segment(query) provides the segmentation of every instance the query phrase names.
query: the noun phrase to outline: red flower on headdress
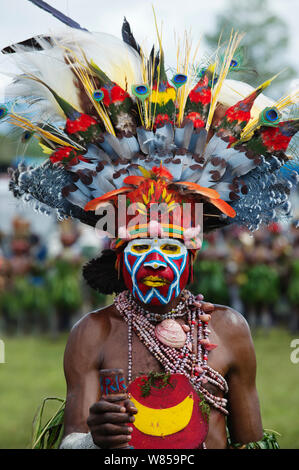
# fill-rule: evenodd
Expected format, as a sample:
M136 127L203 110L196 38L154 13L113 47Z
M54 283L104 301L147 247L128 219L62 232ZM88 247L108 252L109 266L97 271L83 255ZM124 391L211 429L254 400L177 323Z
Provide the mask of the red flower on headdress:
M100 90L104 92L103 103L105 106L109 106L118 102L122 103L126 99L130 97L129 94L118 85L114 85L111 89L104 87Z
M67 119L66 124L66 133L71 134L79 132L85 132L90 126L97 125L98 123L95 119L90 116L86 114L81 114L80 117L75 120L73 120Z
M186 118L192 120L190 121L194 121L193 122L195 130L196 128L200 128L205 127L205 123L201 118L201 117L200 113L196 112L190 112L187 116L186 114Z
M226 117L228 121L232 122L237 120L239 122L248 122L250 118L250 111L246 111L233 107L231 107L226 111L225 116Z
M275 127L271 127L261 132L261 136L263 143L269 152L270 151L278 150L284 151L286 150L290 141L290 136L286 136L282 135L281 130Z
M235 137L231 135L229 137L229 143L228 147L233 143L235 143L238 139Z
M274 233L279 234L281 231L281 227L278 223L274 222L268 225L268 230L272 233Z
M117 85L116 85L112 88L111 93L112 104L113 103L118 102L116 101L122 102L127 98L129 97L129 94L119 86Z
M102 93L103 91L104 96L102 101L105 106L109 106L111 103L110 95L109 90L103 87L104 88L101 88Z
M50 162L55 163L59 162L63 164L71 165L72 166L77 164L80 160L86 162L90 161L88 160L81 155L77 153L75 149L71 147L61 147L56 150L53 153L50 157Z
M190 101L194 103L201 103L204 105L209 104L211 100L211 92L210 88L202 88L201 90L197 91L200 86L200 84L198 84L197 88L194 88L189 94Z
M170 119L168 115L166 114L157 114L155 120L155 128L160 126L167 122L173 123Z
M154 166L151 171L157 176L161 178L165 178L171 180L173 179L173 175L164 167L162 165L158 167Z

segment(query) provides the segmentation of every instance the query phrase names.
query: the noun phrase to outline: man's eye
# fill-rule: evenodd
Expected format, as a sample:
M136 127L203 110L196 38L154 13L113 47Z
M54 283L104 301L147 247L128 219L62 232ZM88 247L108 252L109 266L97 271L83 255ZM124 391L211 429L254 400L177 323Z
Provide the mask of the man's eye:
M149 249L149 245L134 245L133 248L134 251L139 252L143 252L148 250Z
M164 244L166 245L161 246L162 251L164 251L170 253L179 253L180 251L180 247L176 245L168 244Z

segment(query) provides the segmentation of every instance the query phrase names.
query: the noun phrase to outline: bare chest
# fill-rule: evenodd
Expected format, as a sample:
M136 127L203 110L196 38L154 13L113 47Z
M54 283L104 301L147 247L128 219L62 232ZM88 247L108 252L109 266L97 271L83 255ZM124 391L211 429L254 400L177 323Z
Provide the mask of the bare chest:
M126 322L118 322L112 329L105 347L101 368L119 368L123 369L126 381L128 381L128 332ZM160 372L164 370L163 366L153 355L133 332L132 347L132 378L134 379L139 376L149 374L151 371ZM212 407L210 415L208 436L206 442L208 448L226 448L226 427L224 415ZM228 349L214 330L210 327L211 332L210 337L210 341L217 344L219 346L209 353L208 365L225 377L228 371L230 358ZM204 386L209 392L216 396L223 396L223 393L214 385L209 383Z
M128 333L127 324L123 321L118 321L113 327L105 346L101 368L119 368L123 369L126 380L128 379ZM138 337L133 332L132 345L132 377L133 379L141 375L146 375L153 371L157 372L165 370L162 364L158 361ZM212 350L209 354L208 365L223 376L227 374L229 366L229 352L219 336L210 326L211 333L209 338L211 342L218 345L216 349ZM208 383L207 388L213 393L219 395L219 389ZM196 344L196 329L194 335L194 340Z

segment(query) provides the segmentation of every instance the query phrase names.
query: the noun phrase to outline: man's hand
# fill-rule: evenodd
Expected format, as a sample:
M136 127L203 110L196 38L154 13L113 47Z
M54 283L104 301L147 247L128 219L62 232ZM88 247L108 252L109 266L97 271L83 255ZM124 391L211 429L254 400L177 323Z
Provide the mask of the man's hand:
M90 407L90 413L87 421L94 443L101 448L116 448L121 445L129 443L133 429L128 423L134 423L135 419L133 415L137 413L137 409L131 401L127 399L127 394L116 398L112 397L105 399L101 399ZM121 400L124 401L123 405L116 403Z
M214 304L208 302L200 301L199 302L204 313L208 314L212 314L215 309L215 308Z
M195 300L194 304L201 308L205 314L209 314L211 315L215 309L215 305L209 302L204 302L203 300L203 296L202 294L198 294L195 298Z

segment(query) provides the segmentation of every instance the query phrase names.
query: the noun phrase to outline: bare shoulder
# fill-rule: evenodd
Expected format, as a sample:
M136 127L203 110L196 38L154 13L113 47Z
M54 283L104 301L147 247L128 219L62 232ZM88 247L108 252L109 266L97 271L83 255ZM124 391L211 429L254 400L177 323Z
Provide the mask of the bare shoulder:
M247 364L247 368L251 365L254 369L256 363L254 347L250 329L246 320L243 315L230 307L219 305L215 305L215 309L212 314L211 325L215 332L221 339L222 342L224 343L231 358L231 365L239 366L241 364Z
M111 319L114 313L113 305L109 305L100 309L90 312L83 316L72 328L70 333L70 337L74 337L80 335L82 341L82 336L91 338L95 337L97 338L105 336L110 327Z
M249 327L247 322L243 315L230 307L221 305L215 304L215 308L212 314L211 324L216 332L231 338L236 335L241 335L242 337L251 336Z
M86 365L89 361L97 362L102 349L110 333L112 320L115 315L115 309L112 304L101 309L89 313L85 315L73 326L68 339L65 351L65 364L77 362L79 364Z

